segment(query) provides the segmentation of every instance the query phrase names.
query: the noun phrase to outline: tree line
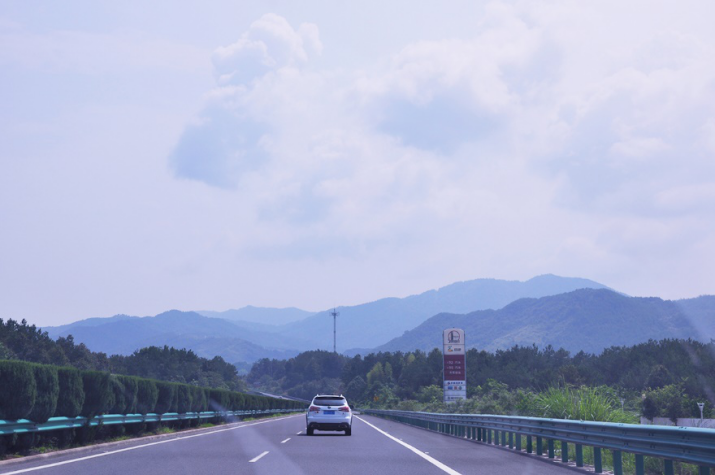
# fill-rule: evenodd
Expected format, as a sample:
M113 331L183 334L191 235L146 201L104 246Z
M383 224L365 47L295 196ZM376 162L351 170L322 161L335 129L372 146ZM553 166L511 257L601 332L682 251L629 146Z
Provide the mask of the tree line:
M150 347L137 350L131 355L114 355L108 356L104 353L91 351L82 343L76 344L72 335L54 340L45 332L33 325L29 325L24 318L20 323L10 318L6 321L0 320L0 359L19 360L37 363L72 367L82 370L94 370L173 382L183 383L242 392L247 389L245 382L239 377L235 366L226 362L219 356L209 359L200 357L190 350L170 347Z
M642 411L641 400L648 399L647 415L692 415L696 400L715 403L715 344L691 340L665 339L631 346L610 347L597 355L580 352L574 355L565 350L551 347L519 346L493 352L470 348L467 353L467 394L469 398L483 398L493 393L518 392L543 393L554 387L605 387L615 400L624 399L626 404ZM287 360L263 359L255 363L247 377L250 384L270 391L308 399L319 392L339 392L345 394L353 404L392 406L404 401L429 402L441 399L442 373L442 352L435 349L429 352L384 352L349 357L324 351L309 351ZM515 410L517 403L505 403L498 407L503 411ZM669 413L667 407L672 397L679 397L680 401Z

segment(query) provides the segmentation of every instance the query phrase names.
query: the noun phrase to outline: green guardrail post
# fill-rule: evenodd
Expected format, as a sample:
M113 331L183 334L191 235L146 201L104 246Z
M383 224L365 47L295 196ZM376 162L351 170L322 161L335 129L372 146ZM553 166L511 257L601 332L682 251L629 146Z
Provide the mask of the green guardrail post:
M710 475L710 468L706 466L700 466L698 467L699 475Z
M635 457L635 471L636 475L645 475L644 458L644 456L640 454L636 454Z
M582 467L584 466L583 455L583 447L580 443L575 445L576 459L576 466L578 467Z
M541 437L537 436L536 439L536 445L537 455L542 456L543 454L543 442Z
M492 430L488 428L486 429L487 433L487 444L491 444L492 442Z
M514 445L514 434L513 432L509 432L508 441L508 445L510 449L513 449Z
M517 451L521 451L522 449L522 436L519 432L515 434L516 438L516 449Z
M506 431L502 431L501 442L501 446L506 446L507 444L507 433Z
M567 463L569 460L568 447L568 443L565 441L561 441L561 461L565 463Z
M527 452L528 454L532 454L533 452L532 437L531 435L527 435L526 437L527 447Z
M612 452L613 458L613 471L614 475L623 475L622 458L622 452L617 450L613 450Z
M603 473L602 464L602 455L601 448L599 447L593 447L594 463L594 469L595 473Z
M547 440L548 452L548 458L553 459L555 456L554 441L553 439L549 439Z
M666 460L668 459L664 460L664 475L674 475L674 464L673 460Z

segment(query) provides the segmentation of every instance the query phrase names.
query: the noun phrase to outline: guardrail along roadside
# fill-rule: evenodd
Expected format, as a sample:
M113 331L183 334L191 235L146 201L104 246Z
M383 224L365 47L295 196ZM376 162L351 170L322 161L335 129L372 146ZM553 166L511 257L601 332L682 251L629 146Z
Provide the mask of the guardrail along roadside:
M696 465L699 475L710 474L715 464L715 430L687 427L675 427L523 417L488 415L448 414L368 409L361 412L368 414L442 433L514 450L543 457L546 450L548 458L555 459L558 450L562 463L574 462L577 467L584 467L585 453L596 473L603 473L607 451L608 461L615 475L623 475L626 455L633 463L633 471L638 475L645 475L646 460L658 466L652 468L667 475L674 475L676 462Z
M0 361L0 457L8 450L26 451L37 445L62 447L91 442L96 437L118 437L160 427L181 428L199 425L201 421L217 422L229 418L299 411L304 410L304 404L296 401L242 393L234 391L113 374L97 371L89 371L17 361Z

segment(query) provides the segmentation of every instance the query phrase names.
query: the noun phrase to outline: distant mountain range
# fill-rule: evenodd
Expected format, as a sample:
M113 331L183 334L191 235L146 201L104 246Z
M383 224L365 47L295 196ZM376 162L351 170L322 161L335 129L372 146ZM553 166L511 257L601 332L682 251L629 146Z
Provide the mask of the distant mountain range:
M104 352L108 354L130 354L143 347L168 345L173 347L190 349L200 356L209 358L221 355L227 362L252 362L262 358L287 358L296 354L296 350L287 350L260 344L262 339L260 333L249 331L227 320L205 317L194 312L184 312L173 310L151 317L133 317L122 315L104 319L96 318L85 320L62 326L45 328L51 338L72 335L76 343L84 343L90 350ZM255 339L258 343L246 339L247 337Z
M653 298L628 297L606 289L580 289L568 293L536 299L528 298L518 300L499 310L485 310L463 314L441 313L430 318L412 330L374 349L378 351L410 351L417 349L428 351L441 345L441 333L444 328L456 327L464 329L467 346L492 351L518 345L552 346L578 352L600 353L603 349L613 346L628 346L653 339L678 338L706 340L715 334L715 297L703 297L676 302Z
M304 319L316 313L303 310L296 308L282 308L282 309L247 306L240 309L233 309L221 312L211 311L198 311L196 312L204 316L223 319L233 321L266 325L281 325Z
M415 327L430 317L441 312L462 313L486 309L498 309L520 298L554 295L582 288L592 288L599 289L608 287L590 280L577 278L566 278L553 275L542 275L524 282L489 279L480 279L456 283L437 289L404 298L386 298L360 305L348 307L338 307L337 341L339 349L372 348L383 344ZM333 320L328 310L299 321L284 326L283 333L314 341L314 349L332 349Z
M707 338L715 332L715 297L703 297L675 302L665 302L659 299L633 299L610 290L605 286L591 280L544 275L525 282L483 279L461 282L405 298L389 298L351 307L338 307L338 350L350 354L396 349L408 351L418 348L430 349L437 345L441 331L448 326L461 326L467 331L469 345L488 349L503 348L517 343L562 346L568 349L594 351L612 344L626 344L631 336L638 342L653 338L689 336ZM332 349L333 320L328 311L314 313L294 308L282 309L246 307L236 310L191 312L169 311L153 317L136 317L121 315L109 318L93 318L62 326L45 328L53 338L72 334L77 342L84 342L91 350L114 354L129 354L142 347L167 345L193 349L198 355L206 357L221 356L231 363L252 362L262 358L287 358L305 350Z

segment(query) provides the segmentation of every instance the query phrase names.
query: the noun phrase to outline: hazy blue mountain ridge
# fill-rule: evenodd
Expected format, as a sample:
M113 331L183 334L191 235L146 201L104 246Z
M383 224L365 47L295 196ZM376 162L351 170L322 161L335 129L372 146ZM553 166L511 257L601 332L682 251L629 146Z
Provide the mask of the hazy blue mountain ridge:
M592 353L597 353L610 346L630 345L654 339L671 338L683 338L708 339L690 321L680 308L677 302L667 301L657 298L644 298L628 297L607 289L581 289L564 294L539 298L527 298L518 300L499 310L484 310L464 314L442 313L434 316L412 330L375 349L375 351L408 351L419 349L427 351L439 346L441 332L444 328L457 327L465 329L467 346L491 351L510 347L514 345L535 345L542 347L549 345L575 352L582 350Z
M166 345L194 350L199 356L210 357L219 355L231 362L246 361L250 362L265 357L290 357L299 351L292 349L260 344L246 339L248 337L271 344L285 342L268 336L263 337L256 332L252 333L231 322L216 318L204 317L195 312L185 312L174 310L151 317L128 317L103 319L106 323L99 325L74 324L45 328L51 338L72 334L77 343L83 342L90 350L103 352L109 354L130 354L143 347Z
M355 306L336 308L340 313L337 326L338 352L358 348L372 348L385 343L411 329L440 312L465 313L480 310L501 308L519 298L554 295L582 288L606 289L605 285L586 279L561 277L553 275L542 275L524 282L492 279L480 279L456 283L434 290L403 298L387 298ZM285 325L282 333L315 341L313 349L332 349L333 333L333 320L327 309L301 321Z
M228 362L250 361L275 355L294 355L301 351L317 349L332 349L333 335L333 320L327 311L316 314L295 308L275 309L248 306L241 309L218 312L187 312L171 311L152 317L133 317L121 315L106 319L88 319L68 325L46 329L53 338L73 334L75 341L85 343L90 349L107 353L128 354L145 346L166 344L193 349L202 356L222 355ZM404 298L387 298L356 306L338 308L341 314L338 318L338 351L353 347L370 348L383 344L413 328L432 316L441 312L464 313L487 308L499 308L521 297L551 295L583 287L606 288L601 284L585 279L546 275L533 278L525 282L490 279L480 279L457 283ZM272 326L270 322L289 320L308 315L303 320Z
M715 338L715 296L711 295L705 295L694 298L678 300L676 303L689 320L691 325L695 327L699 332L707 338Z
M219 318L232 321L247 322L270 326L281 325L304 319L316 313L295 308L269 308L261 307L247 306L239 309L232 309L220 312L214 311L196 311L201 315L214 318Z

